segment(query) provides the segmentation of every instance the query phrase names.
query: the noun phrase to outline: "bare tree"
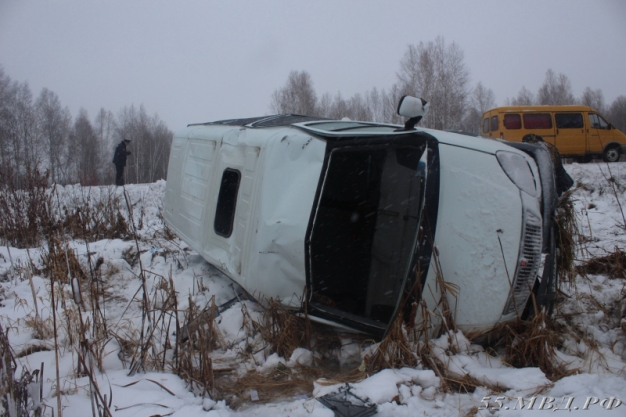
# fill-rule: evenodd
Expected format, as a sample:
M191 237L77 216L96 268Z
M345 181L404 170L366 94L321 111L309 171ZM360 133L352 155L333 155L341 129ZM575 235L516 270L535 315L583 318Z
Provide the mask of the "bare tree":
M37 119L31 91L27 83L23 83L18 89L16 97L16 114L18 139L23 148L22 162L23 170L35 167L39 165L41 152L42 148L41 137L37 129Z
M166 177L170 146L174 135L156 115L149 117L142 105L138 110L133 106L125 108L120 112L118 124L112 112L100 109L92 124L86 111L82 108L74 121L67 107L63 108L57 95L44 87L35 102L27 82L22 84L11 80L0 65L0 164L14 171L17 183L28 168L38 166L50 170L50 182L63 184L70 181L90 185L113 182L113 173L111 161L114 147L113 141L126 137L133 140L133 157L129 159L130 164L129 177L132 182L152 182Z
M402 93L421 97L430 102L430 111L421 123L423 126L439 129L451 129L460 127L465 113L468 94L469 73L464 62L464 54L460 47L454 43L447 45L442 37L437 37L435 41L426 43L421 42L417 45L410 45L400 63L400 70L397 74L400 89Z
M5 74L1 66L0 68L0 161L4 167L14 167L16 163L14 160L14 145L17 139L17 123L15 115L16 99L17 85Z
M591 107L599 112L604 114L606 110L606 107L603 93L601 89L592 90L590 87L586 87L584 91L580 101L582 105Z
M608 111L608 117L612 125L626 134L626 96L621 95L615 99L611 105Z
M81 108L79 114L76 118L71 132L69 136L67 161L72 170L71 177L74 181L78 181L83 185L97 185L101 183L101 179L99 169L103 151L102 147L88 117L87 111Z
M372 114L367 99L362 96L358 93L354 94L348 102L349 112L351 120L368 121L372 121Z
M310 74L305 71L291 71L284 87L274 91L271 101L270 108L273 113L282 114L287 114L292 113L306 115L317 115L317 97Z
M146 112L142 104L138 111L134 106L126 107L119 112L116 134L118 140L125 138L131 140L131 155L127 160L126 177L127 183L144 183L166 178L170 147L173 139L173 134L157 116L149 117Z
M95 133L98 138L103 154L99 161L99 168L101 182L107 184L113 183L114 179L114 167L112 163L112 159L113 151L116 145L114 141L116 130L116 122L115 117L111 111L107 111L102 107L96 116L93 124Z
M327 117L333 119L351 118L350 110L348 102L344 100L340 92L337 93L330 103L330 107L323 111L324 117Z
M12 169L18 183L27 169L36 165L40 156L40 143L31 91L27 83L20 84L16 81L12 81L5 74L0 66L0 160L4 167Z
M462 124L462 130L473 133L480 133L481 122L484 112L495 106L495 96L492 90L483 86L483 85L480 81L473 90L469 97L469 107Z
M398 86L395 83L390 90L379 90L375 88L366 92L362 95L358 93L348 99L344 99L340 91L333 97L328 93L324 93L318 103L317 109L319 116L335 119L340 119L347 118L351 120L366 121L371 121L383 123L403 124L402 118L396 114L396 108L401 96Z
M560 72L557 76L552 69L548 69L544 82L538 91L537 98L538 104L543 105L564 105L575 104L576 101L572 92L571 82L567 76L561 73Z
M518 93L517 97L509 100L508 98L506 101L507 105L516 106L525 106L534 105L535 101L534 94L523 85Z
M333 99L330 93L324 93L319 100L316 108L317 116L330 118L330 110L332 106Z
M62 108L57 95L48 89L44 88L41 92L35 104L37 113L38 127L47 149L48 165L53 183L59 182L62 183L66 181L66 166L63 158L67 140L71 124L71 116L68 108Z
M403 93L400 87L397 83L394 83L389 90L383 90L381 93L382 111L384 116L383 121L387 123L400 124L404 124L404 119L397 114L397 107L401 97L402 97Z
M367 105L369 109L371 121L376 122L385 122L384 114L383 99L384 94L381 94L375 86L372 90L366 93L366 97Z

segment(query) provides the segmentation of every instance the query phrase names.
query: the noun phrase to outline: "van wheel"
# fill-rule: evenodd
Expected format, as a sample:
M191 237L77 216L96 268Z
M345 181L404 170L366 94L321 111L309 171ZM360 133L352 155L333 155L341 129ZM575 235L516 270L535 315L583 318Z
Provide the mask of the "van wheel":
M606 162L616 162L620 160L621 154L619 147L615 146L611 146L611 147L606 148L603 154L603 160Z

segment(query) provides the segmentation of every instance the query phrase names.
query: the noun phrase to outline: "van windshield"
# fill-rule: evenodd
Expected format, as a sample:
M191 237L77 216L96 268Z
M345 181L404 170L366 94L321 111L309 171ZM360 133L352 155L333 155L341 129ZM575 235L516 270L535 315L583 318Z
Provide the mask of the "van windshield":
M386 146L336 148L331 154L310 236L310 274L312 295L311 302L357 321L366 322L375 327L386 329L399 302L414 252L421 209L426 167L422 159L425 146Z

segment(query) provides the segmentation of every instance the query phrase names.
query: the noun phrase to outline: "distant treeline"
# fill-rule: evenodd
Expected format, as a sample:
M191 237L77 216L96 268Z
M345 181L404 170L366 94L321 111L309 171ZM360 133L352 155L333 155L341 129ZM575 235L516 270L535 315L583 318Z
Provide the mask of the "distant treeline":
M13 179L19 182L27 171L35 168L49 172L50 182L56 184L70 184L95 185L110 184L114 182L115 171L112 158L115 145L124 138L132 140L129 149L132 153L127 161L126 183L147 183L166 178L170 147L174 135L157 115L148 116L142 104L138 109L133 105L121 109L117 115L102 108L91 121L86 110L81 109L76 117L72 116L68 108L63 107L56 93L44 88L35 100L27 83L12 81L0 66L0 161L3 173L10 172Z
M406 94L424 98L431 103L429 114L420 122L420 126L438 129L459 129L478 134L483 112L496 105L494 92L480 82L470 87L468 68L464 62L464 53L456 43L446 44L441 36L433 42L409 45L400 62L396 83L387 89L379 90L375 88L362 94L358 94L344 99L339 91L335 96L326 93L319 97L314 88L312 78L307 71L292 71L283 87L274 91L269 108L274 113L295 113L340 119L344 117L354 120L394 123L404 123L395 112L399 99ZM505 100L501 105L535 105L580 104L589 106L600 112L617 128L626 133L626 96L620 95L609 106L605 102L603 92L599 89L586 88L580 98L575 97L568 76L548 69L543 83L535 95L522 86L517 97Z

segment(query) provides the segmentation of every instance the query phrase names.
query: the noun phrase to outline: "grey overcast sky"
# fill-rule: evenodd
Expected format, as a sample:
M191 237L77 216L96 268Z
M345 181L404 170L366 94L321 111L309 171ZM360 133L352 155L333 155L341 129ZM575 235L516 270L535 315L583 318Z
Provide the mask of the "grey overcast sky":
M117 112L125 106L143 104L150 115L157 114L173 131L189 123L268 114L272 91L284 85L290 70L308 70L318 94L341 92L344 98L373 89L389 88L395 81L400 61L409 44L432 41L441 35L448 44L454 42L463 50L473 86L479 81L494 91L498 105L517 94L523 85L535 94L550 68L569 77L576 97L587 87L602 89L608 105L619 95L626 95L626 0L526 0L520 1L402 0L272 0L193 1L131 0L0 0L0 65L12 80L29 83L35 98L44 87L56 93L74 117L83 106L92 119L100 108Z

